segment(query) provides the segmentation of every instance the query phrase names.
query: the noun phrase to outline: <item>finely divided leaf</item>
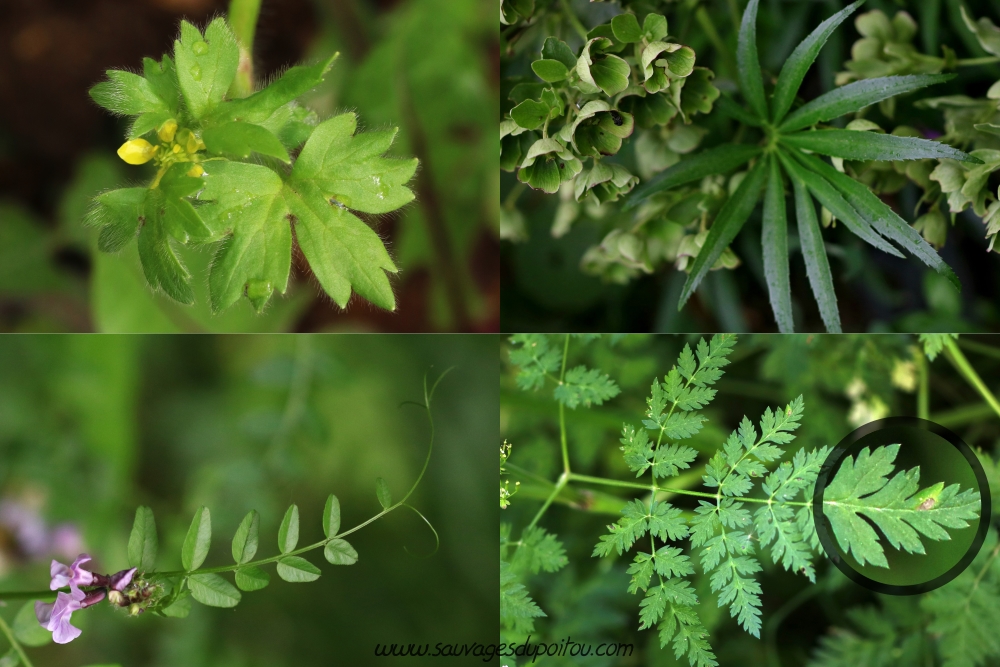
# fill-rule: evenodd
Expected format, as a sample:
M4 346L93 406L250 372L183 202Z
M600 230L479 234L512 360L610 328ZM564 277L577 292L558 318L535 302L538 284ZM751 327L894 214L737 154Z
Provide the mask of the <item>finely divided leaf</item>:
M726 173L747 162L763 151L760 146L745 144L727 144L703 151L693 156L687 157L654 177L633 191L626 201L625 210L633 208L649 197L659 192L701 179L709 175Z
M511 363L518 367L516 378L517 386L523 390L536 390L543 387L546 375L551 375L559 370L562 354L561 350L551 345L546 335L542 334L515 334L509 339L512 345L509 355Z
M153 570L158 548L158 540L153 513L149 507L139 506L136 511L134 522L128 544L128 562L131 567L135 567L141 572L148 572Z
M563 383L556 387L554 394L556 400L573 410L580 405L587 407L593 405L601 405L606 401L618 395L620 390L615 382L606 374L596 369L589 369L584 366L578 366L566 372Z
M208 606L227 608L235 607L241 599L241 593L227 581L216 574L207 573L191 575L188 579L188 584L194 599Z
M832 276L819 224L817 220L814 203L801 179L792 175L791 179L795 195L797 221L801 247L811 288L827 331L831 333L841 333L841 326Z
M236 75L239 57L237 41L225 20L220 17L213 20L203 35L192 23L181 21L181 38L175 41L175 54L178 82L188 110L195 119L200 119L217 106L223 99Z
M807 72L832 32L866 0L857 0L821 23L798 45L786 61L779 75L772 99L773 123L779 123L791 107L797 92Z
M778 158L772 156L769 161L770 171L764 199L762 241L764 272L769 294L770 301L780 333L792 333L794 329L791 304L787 234L787 222L784 192Z
M678 305L678 311L682 308L719 257L736 236L756 205L766 173L763 163L758 163L742 181L736 191L726 202L717 216L702 247L691 268L691 272L682 290Z
M934 159L948 158L981 165L981 160L943 143L914 137L907 137L850 130L830 129L812 131L781 135L780 142L792 147L851 160L912 160L929 158Z
M856 458L849 456L845 457L836 475L823 492L823 510L841 549L852 554L861 565L868 562L881 567L888 567L878 535L864 517L878 527L894 548L920 554L925 553L920 535L936 540L950 540L950 535L945 528L963 529L979 517L980 494L972 489L960 491L957 483L944 488L942 484L930 488L933 493L919 494L919 467L897 473L889 480L900 445L876 447L873 452L866 446Z
M955 77L955 74L916 74L912 75L864 79L834 89L805 104L790 115L779 127L780 132L787 133L836 118L897 95L913 91L927 86L945 82Z
M259 515L256 510L252 510L243 519L234 536L232 544L232 554L235 562L239 564L244 564L252 560L257 551L259 539L258 535L259 523Z
M500 567L500 614L501 624L516 631L530 632L533 628L533 618L547 616L529 596L525 587L519 582L516 574L507 562L501 560Z
M182 545L182 564L186 571L196 570L204 561L209 551L212 533L210 511L204 506L197 510Z
M756 41L756 19L759 0L750 0L743 15L738 37L737 50L738 74L741 89L748 102L759 119L768 119L767 103L764 95L763 82L757 50Z

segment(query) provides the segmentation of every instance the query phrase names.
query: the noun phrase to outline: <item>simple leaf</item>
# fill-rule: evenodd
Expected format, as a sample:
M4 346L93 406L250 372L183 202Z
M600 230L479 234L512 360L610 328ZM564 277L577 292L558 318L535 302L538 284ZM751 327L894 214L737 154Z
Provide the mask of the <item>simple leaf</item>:
M626 202L625 210L633 208L653 194L695 181L700 180L706 176L714 174L724 174L746 163L763 151L760 146L745 144L727 144L705 150L691 157L687 157L654 177L633 191Z
M236 75L239 57L237 41L225 20L217 17L206 29L204 35L191 23L182 20L180 39L174 41L174 51L178 81L187 107L193 117L198 120L215 108L223 99Z
M208 508L203 506L197 510L182 545L182 564L185 571L195 570L201 566L207 556L210 547L212 530L210 512Z
M392 504L391 492L386 481L381 477L376 478L376 493L380 504L384 509L388 509Z
M864 79L834 89L808 102L787 117L778 130L787 133L836 118L889 98L928 86L948 81L957 75L951 74L916 74Z
M287 510L279 527L278 542L281 553L285 554L295 550L299 537L299 511L297 505L293 504Z
M302 557L296 556L288 556L279 560L277 566L277 572L282 579L291 583L301 583L315 581L321 575L321 571L314 565Z
M621 14L612 18L611 23L611 27L616 39L620 42L625 43L633 43L641 41L643 33L634 14Z
M894 548L920 554L925 553L920 535L936 540L951 540L946 528L963 529L979 517L980 493L972 489L961 491L957 483L944 488L941 483L919 493L919 467L897 473L889 480L900 445L895 444L871 449L865 446L855 458L849 455L845 457L836 474L823 493L823 510L841 549L851 554L862 565L868 562L880 567L889 567L878 535L864 517L878 527Z
M772 156L769 161L770 171L764 199L763 216L762 243L764 270L771 305L780 333L791 333L795 330L792 316L787 237L787 224L785 200L778 158Z
M971 163L982 164L981 160L943 143L919 138L836 129L826 129L782 135L780 141L788 146L851 160L896 160L937 159L948 158Z
M684 305L697 288L704 277L728 245L732 242L755 207L766 175L763 163L759 162L750 171L742 181L736 191L725 203L716 218L702 247L691 268L691 272L684 285L679 299L678 310Z
M358 559L358 555L355 549L346 541L340 538L329 541L324 550L324 555L328 562L335 565L350 565L356 563Z
M188 584L193 598L201 603L208 606L227 608L235 607L241 601L241 594L233 585L218 575L209 573L191 575L188 579Z
M764 95L763 82L756 44L756 20L759 0L750 0L743 14L738 37L737 50L738 76L741 89L752 109L759 119L768 119L767 103Z
M800 242L809 282L827 331L831 333L841 333L841 326L831 271L813 201L801 179L791 176L795 197L796 213Z
M772 99L773 123L779 123L791 107L802 82L806 74L833 31L866 0L857 0L821 23L801 42L795 48L784 64L778 78Z
M232 542L232 553L234 560L237 564L243 564L252 560L257 551L259 539L258 533L259 527L259 515L256 510L251 510L244 518L238 528Z
M237 569L235 576L236 584L242 591L251 592L263 589L269 584L270 578L267 572L256 566L248 566Z
M158 548L158 541L153 512L149 507L139 506L136 511L134 521L127 548L129 566L137 568L141 572L153 571Z
M334 494L330 494L325 504L323 515L323 530L326 537L329 538L334 537L339 531L341 523L341 510L339 500Z
M540 59L531 63L531 67L534 73L545 82L556 82L564 80L569 74L569 68L558 60L548 59ZM527 100L521 104L532 101L533 100Z

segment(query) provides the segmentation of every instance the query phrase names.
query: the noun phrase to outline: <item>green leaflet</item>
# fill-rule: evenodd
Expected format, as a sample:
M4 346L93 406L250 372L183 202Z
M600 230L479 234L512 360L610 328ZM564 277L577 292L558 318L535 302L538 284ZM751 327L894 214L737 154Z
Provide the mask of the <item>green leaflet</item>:
M752 109L758 118L763 119L768 118L767 102L764 96L763 82L756 45L756 19L759 0L750 0L743 15L738 37L737 50L738 74L741 89Z
M302 557L296 556L288 556L278 561L277 566L277 573L284 580L291 583L302 583L314 581L321 576L321 571L314 565Z
M267 156L275 157L286 163L290 163L289 155L279 139L267 129L259 125L237 121L231 121L220 125L206 128L203 133L203 139L210 153L231 155L242 158L247 158L254 152Z
M339 55L335 54L329 58L310 66L295 66L290 68L275 82L245 98L227 101L219 105L210 117L213 122L240 121L251 123L263 124L282 107L319 85Z
M106 74L109 80L95 85L89 91L90 97L101 106L118 115L136 115L157 112L169 112L169 104L159 96L159 92L147 78L133 73L119 70L107 70Z
M786 171L806 184L811 192L821 204L840 220L855 234L875 247L897 257L904 257L899 251L875 232L870 225L836 190L831 184L822 177L801 166L795 161L786 157L784 150L777 152Z
M951 74L917 74L911 75L864 79L834 89L810 101L788 116L778 129L782 132L788 133L839 117L894 96L953 79L957 75Z
M279 528L278 539L279 548L282 554L286 554L294 550L298 542L299 536L299 513L297 505L292 504L286 512Z
M736 145L725 145L709 149L681 161L656 176L635 190L626 201L625 210L630 210L655 193L698 180L712 174L730 172L762 152L761 146L742 144Z
M241 567L235 572L235 581L239 589L247 592L251 592L263 589L270 583L270 577L268 573L260 568L255 566Z
M928 158L937 159L948 158L978 164L981 160L943 143L912 137L906 137L848 130L827 129L781 135L780 141L786 145L836 157L853 160L911 160Z
M501 560L500 567L500 618L501 624L516 631L523 631L530 632L534 626L533 618L547 616L529 596L525 586L518 581L517 573L513 572L508 562Z
M324 507L323 518L323 527L324 535L328 538L334 537L339 531L341 520L341 513L339 500L335 495L330 494Z
M827 331L831 333L841 333L841 326L829 263L819 224L817 220L814 203L803 182L793 175L791 179L795 197L796 212L799 236L809 282Z
M209 606L227 608L235 607L241 601L241 594L234 586L217 574L192 574L188 579L188 585L195 600Z
M769 174L764 199L762 237L762 243L764 270L772 309L781 334L795 331L792 315L787 238L787 222L784 192L778 158L773 156L768 160Z
M620 390L615 382L606 374L596 369L589 369L584 366L577 366L567 371L563 382L555 390L554 395L557 400L573 410L581 405L588 407L592 405L600 405L619 394Z
M707 238L691 268L691 272L681 292L678 308L680 310L725 249L734 239L756 205L766 175L763 162L759 162L747 175L740 184L736 191L726 202L713 223Z
M345 540L337 538L330 541L326 546L324 550L324 555L328 562L337 565L350 565L356 563L358 559L358 555L355 549Z
M36 647L47 645L52 642L52 633L40 625L36 616L33 602L27 602L20 609L14 618L11 628L18 641L27 646Z
M191 23L182 20L180 39L175 41L175 55L178 81L188 109L195 119L203 117L222 101L236 75L239 57L236 39L225 20L217 17L206 29L204 35Z
M823 510L841 549L849 553L862 565L868 562L880 567L889 567L878 535L864 517L878 527L894 548L920 554L925 553L920 535L936 540L951 539L946 528L963 529L979 516L980 498L978 491L970 489L961 491L956 483L942 490L936 489L938 499L915 505L914 500L918 491L920 474L919 467L897 473L889 480L899 448L898 444L870 449L866 447L855 458L847 455L823 495Z
M190 283L190 274L180 260L171 244L164 220L166 209L162 204L162 194L155 190L147 190L143 206L144 215L139 218L138 250L144 274L151 287L162 290L165 294L182 303L189 304L194 303L194 295Z
M286 292L290 268L292 241L291 223L287 218L289 209L282 195L283 184L279 176L268 168L258 165L223 161L206 163L205 188L198 198L211 202L199 209L203 218L216 230L225 236L217 248L210 272L209 283L213 311L221 312L246 295L258 311L262 309L274 291Z
M158 548L158 541L153 513L149 507L139 506L136 511L134 522L127 549L129 566L138 568L140 572L152 571L154 567Z
M772 99L773 123L780 123L794 102L795 96L807 72L830 36L837 27L866 0L857 0L821 23L796 47L783 66L778 78Z
M232 544L232 554L235 562L242 565L252 560L257 551L259 539L258 533L259 525L259 515L256 510L252 510L243 519L234 536Z
M376 494L380 504L383 509L388 509L392 504L392 499L391 492L386 481L381 477L376 478Z
M882 235L898 243L926 264L949 279L956 288L960 288L960 284L956 275L940 256L921 235L868 188L863 184L838 171L824 161L808 154L798 152L794 155L808 168L824 177L846 197L851 201L856 210Z
M186 571L191 571L199 568L207 556L210 547L212 530L210 512L208 508L203 506L197 510L182 545L182 565ZM202 602L206 605L211 603Z

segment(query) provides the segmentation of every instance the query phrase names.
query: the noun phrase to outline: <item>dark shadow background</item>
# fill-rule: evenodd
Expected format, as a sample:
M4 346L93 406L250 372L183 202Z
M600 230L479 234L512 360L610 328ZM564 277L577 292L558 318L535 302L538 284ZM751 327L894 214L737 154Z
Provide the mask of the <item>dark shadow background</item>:
M305 100L324 117L349 109L357 110L362 127L398 126L401 130L392 152L420 157L421 167L412 185L418 199L400 212L372 220L402 270L394 280L399 306L396 313L383 312L357 299L344 312L323 295L304 261L294 260L290 300L251 322L212 321L175 312L172 304L159 305L178 330L322 330L330 328L399 331L453 330L494 331L499 328L499 248L496 230L495 164L491 160L493 118L499 83L496 76L497 38L484 6L474 0L263 0L255 42L257 80L268 81L289 66L338 51L342 54L325 83ZM0 4L0 228L0 243L8 248L0 253L0 330L106 330L87 287L95 264L80 218L92 193L140 176L115 156L126 126L92 102L86 92L110 68L139 70L143 56L158 57L171 49L182 16L200 25L228 9L225 0L3 0Z

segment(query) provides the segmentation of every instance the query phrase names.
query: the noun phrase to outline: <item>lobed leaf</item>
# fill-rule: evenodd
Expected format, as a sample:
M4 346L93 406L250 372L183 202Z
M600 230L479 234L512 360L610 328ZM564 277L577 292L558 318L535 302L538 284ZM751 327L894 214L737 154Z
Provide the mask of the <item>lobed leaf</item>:
M138 250L143 272L149 285L155 290L160 289L169 297L181 303L190 304L194 302L194 294L190 284L191 276L172 246L164 218L166 213L165 200L158 190L147 190L143 203L143 214L139 218Z
M589 369L584 366L577 366L566 372L563 382L556 387L554 394L557 401L572 409L582 405L586 407L593 405L601 405L606 401L618 395L620 390L615 382L606 374L596 369Z
M780 123L792 105L796 95L807 72L830 36L837 27L866 0L858 0L820 23L803 41L799 43L785 62L779 75L772 98L773 123Z
M204 142L209 153L230 155L241 158L247 158L254 152L264 155L277 158L286 163L290 163L290 158L285 148L278 137L265 128L259 125L237 121L231 121L220 125L209 127L204 130L202 136Z
M107 70L108 81L96 84L88 91L91 98L101 106L117 115L134 115L159 112L171 113L171 109L158 93L158 89L145 77L125 71L117 70Z
M208 508L203 506L197 510L182 545L182 563L184 570L191 571L199 568L207 556L211 541L211 517ZM206 605L211 603L202 602ZM226 605L214 605L218 606L228 606ZM201 600L196 595L196 599Z
M787 234L787 222L784 192L778 158L773 156L769 161L770 170L764 199L762 237L762 244L764 271L771 305L780 333L792 333L794 329L791 302Z
M680 295L678 310L684 305L727 246L732 242L755 207L765 178L765 171L763 163L757 163L742 181L736 191L725 203L714 221L703 246L692 264L691 271ZM756 5L756 0L752 0L752 4Z
M237 41L225 20L220 17L212 21L206 29L204 35L193 25L187 21L182 21L180 39L174 41L174 50L178 81L187 109L195 119L200 119L208 114L222 101L234 79L237 71L239 56Z
M283 107L320 84L339 54L335 54L329 58L312 65L302 65L294 66L285 71L279 79L245 98L223 102L211 115L211 120L216 122L235 121L262 124Z

